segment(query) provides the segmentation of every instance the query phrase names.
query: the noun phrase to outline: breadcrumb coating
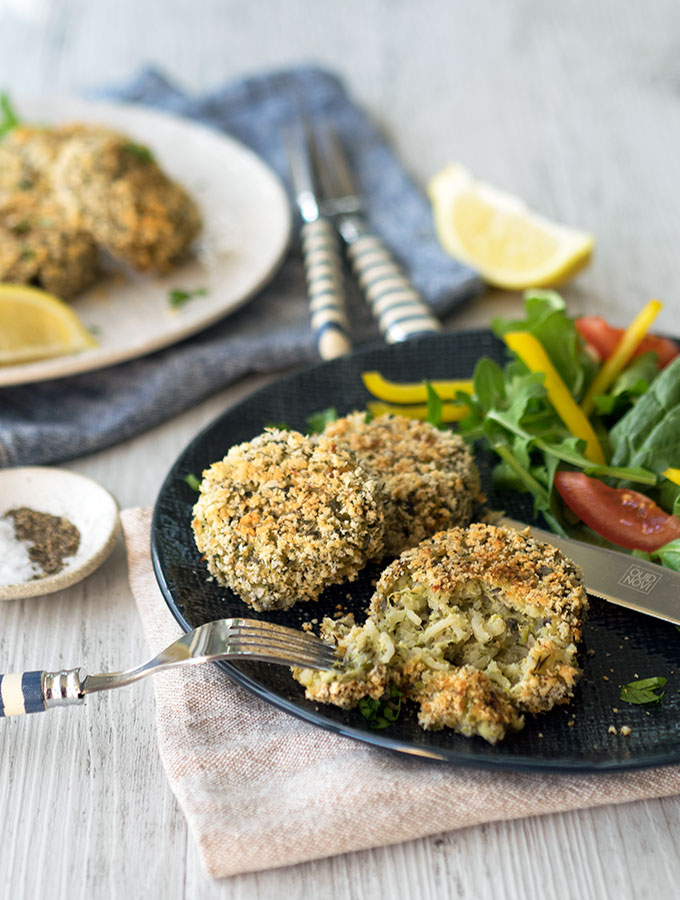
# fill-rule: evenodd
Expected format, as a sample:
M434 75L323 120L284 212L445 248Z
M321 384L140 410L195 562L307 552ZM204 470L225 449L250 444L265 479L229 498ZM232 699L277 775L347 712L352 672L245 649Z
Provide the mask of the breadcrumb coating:
M71 226L88 231L113 257L124 261L140 270L170 271L186 254L190 245L201 230L201 216L195 203L186 190L167 176L146 149L125 136L104 129L82 128L63 143L51 173L55 197Z
M59 213L49 200L41 200L34 194L18 193L0 206L0 281L10 283L36 283L46 290L64 299L69 299L92 285L99 275L99 255L93 239L86 232L58 227Z
M232 447L224 459L205 469L192 524L198 549L205 556L210 572L256 610L290 608L295 602L314 600L330 584L353 579L366 562L380 554L385 530L378 483L349 452L312 441L298 432L269 429L251 441Z
M323 437L355 453L372 473L381 480L384 489L386 526L385 553L394 557L440 530L469 524L476 506L482 501L479 473L470 450L459 436L449 431L441 431L430 424L400 416L382 415L367 422L365 412L355 412L326 426Z
M393 684L419 705L418 722L426 729L449 727L467 736L476 734L493 743L523 726L523 713L541 713L569 700L579 673L575 657L588 602L579 568L552 546L538 542L525 533L481 523L442 532L407 551L384 570L371 600L365 624L357 626L350 616L340 620L324 619L321 636L338 647L343 667L329 672L295 669L292 674L305 686L308 699L352 708L366 695L378 700Z

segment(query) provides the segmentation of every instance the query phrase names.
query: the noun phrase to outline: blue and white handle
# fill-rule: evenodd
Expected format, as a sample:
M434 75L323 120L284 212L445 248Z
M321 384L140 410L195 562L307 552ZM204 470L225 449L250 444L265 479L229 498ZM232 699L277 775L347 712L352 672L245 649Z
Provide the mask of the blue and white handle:
M323 218L318 218L313 221L304 223L301 230L301 239L310 305L311 323L317 339L319 353L322 359L333 359L351 351L348 322L344 296L342 266L337 233L329 221Z
M73 669L56 672L34 671L19 673L11 673L0 676L0 717L16 716L45 711L51 707L85 702L81 686L85 674L79 669Z
M347 254L354 272L382 333L389 343L399 342L424 334L441 332L441 324L421 298L380 238L370 233L359 233L348 241Z

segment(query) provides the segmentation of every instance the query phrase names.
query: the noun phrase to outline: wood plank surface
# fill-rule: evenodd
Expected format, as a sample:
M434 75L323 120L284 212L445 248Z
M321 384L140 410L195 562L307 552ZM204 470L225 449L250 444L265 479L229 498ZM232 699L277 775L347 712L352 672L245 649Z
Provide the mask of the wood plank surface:
M680 241L678 151L680 144L680 56L677 49L680 9L675 0L577 0L565 5L536 0L476 3L470 0L348 0L333 4L311 0L261 0L250 4L229 0L0 0L0 84L15 94L74 94L126 79L142 64L156 64L190 92L208 89L234 77L305 61L335 69L386 130L407 165L423 183L443 164L456 158L496 185L517 193L543 213L595 232L598 242L594 265L565 291L573 311L598 312L623 325L651 294L667 300L660 328L679 332ZM496 824L215 883L206 878L156 753L151 684L92 697L85 706L3 722L0 737L0 897L15 900L77 900L133 898L256 900L284 896L290 900L416 897L426 900L625 898L664 900L680 895L680 799L673 798ZM2 604L1 671L83 665L91 671L123 668L147 656L140 625L127 585L124 554L120 545L109 563L82 584L49 598ZM152 504L163 477L179 451L205 423L265 379L251 378L168 423L118 447L66 464L71 469L97 478L126 506ZM518 297L491 291L449 321L451 329L486 323L493 313L518 310Z

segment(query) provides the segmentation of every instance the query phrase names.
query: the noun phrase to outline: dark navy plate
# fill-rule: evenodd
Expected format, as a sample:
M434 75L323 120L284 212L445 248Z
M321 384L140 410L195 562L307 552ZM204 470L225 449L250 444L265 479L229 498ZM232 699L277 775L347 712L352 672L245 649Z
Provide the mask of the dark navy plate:
M680 762L680 632L672 625L593 599L580 657L584 673L571 703L537 717L527 716L524 730L492 747L481 738L466 739L450 730L429 733L418 727L413 704L406 704L398 721L386 730L375 731L359 712L311 703L285 668L252 662L219 663L228 675L261 698L316 725L382 748L465 765L516 770L609 771ZM231 445L253 438L268 424L282 422L303 431L308 414L334 405L340 414L363 408L369 398L359 377L362 371L375 368L394 380L469 378L477 358L487 355L502 363L504 348L487 329L424 338L399 345L375 347L280 378L221 415L188 445L168 474L157 500L152 529L152 551L155 573L168 606L184 631L221 617L259 617L296 628L309 619L333 614L338 603L361 614L368 604L377 570L366 570L357 581L328 589L317 604L304 604L283 612L255 613L227 589L207 580L207 571L195 547L190 521L196 494L183 480L188 473L197 474L224 455ZM619 686L635 679L663 675L669 679L662 702L637 707L619 700ZM492 460L481 452L477 457L490 504L521 520L532 521L532 505L525 497L495 495L490 480ZM633 729L628 737L619 734L622 724ZM618 734L607 731L614 724Z

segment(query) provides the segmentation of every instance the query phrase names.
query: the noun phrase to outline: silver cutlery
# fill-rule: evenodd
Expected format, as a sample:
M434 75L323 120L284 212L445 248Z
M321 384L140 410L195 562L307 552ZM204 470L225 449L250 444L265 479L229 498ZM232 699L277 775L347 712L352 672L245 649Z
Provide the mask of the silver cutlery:
M500 524L520 530L530 527L531 535L537 539L556 547L581 567L587 592L607 601L675 624L680 626L680 573L650 562L619 552L557 535L508 518L502 518Z
M121 672L88 675L80 668L52 672L38 671L0 675L0 717L12 716L45 711L51 707L83 703L88 694L127 685L156 672L174 667L235 658L261 661L286 666L297 666L316 669L329 669L339 661L334 649L312 634L258 620L228 618L207 623L188 632L148 662Z
M390 343L406 340L419 335L441 331L441 324L424 302L381 239L370 228L365 218L363 202L338 134L329 123L315 123L315 157L322 193L321 209L333 220L346 246L349 262L384 337Z
M343 282L342 261L338 236L331 222L321 211L317 196L311 158L311 145L313 138L307 123L301 118L297 127L289 127L284 135L296 203L302 220L301 235L302 251L310 305L311 323L316 337L319 354L322 359L332 359L350 352L351 348Z

